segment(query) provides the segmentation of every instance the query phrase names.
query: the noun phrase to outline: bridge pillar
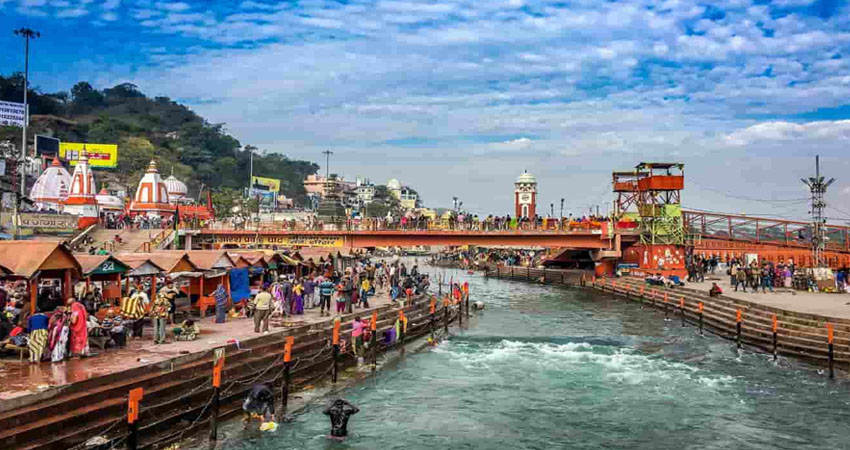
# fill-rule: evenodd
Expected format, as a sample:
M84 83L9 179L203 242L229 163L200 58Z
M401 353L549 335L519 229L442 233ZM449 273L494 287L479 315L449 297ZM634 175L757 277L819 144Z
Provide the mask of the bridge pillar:
M613 276L614 273L616 260L610 259L603 259L603 260L595 262L595 276Z

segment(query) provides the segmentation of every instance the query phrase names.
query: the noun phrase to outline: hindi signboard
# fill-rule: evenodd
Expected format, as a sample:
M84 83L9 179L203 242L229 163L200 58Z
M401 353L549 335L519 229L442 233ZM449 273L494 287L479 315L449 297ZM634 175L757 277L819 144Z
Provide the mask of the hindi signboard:
M24 127L26 118L25 107L23 103L0 101L0 126L13 126Z
M301 235L283 235L279 236L269 235L263 235L257 236L253 234L243 235L218 234L214 236L213 242L222 245L273 245L291 247L318 247L335 248L344 246L344 240L343 236L322 235L309 236Z
M78 222L78 216L67 214L49 214L27 213L23 213L19 215L19 225L24 228L44 229L65 230L76 229Z
M118 146L114 144L100 144L84 143L62 142L59 147L59 157L69 162L71 166L75 166L84 148L88 156L89 165L94 168L117 168Z

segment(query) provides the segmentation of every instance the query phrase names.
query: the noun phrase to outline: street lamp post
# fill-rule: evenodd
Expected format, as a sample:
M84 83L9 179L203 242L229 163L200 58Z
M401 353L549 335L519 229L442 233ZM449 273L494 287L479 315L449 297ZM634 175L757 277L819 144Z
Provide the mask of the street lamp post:
M29 51L29 45L30 39L34 39L40 37L40 33L28 28L21 28L13 31L15 35L24 37L25 41L25 64L23 92L24 114L24 120L22 136L22 143L20 156L21 162L18 166L21 166L21 198L23 199L26 195L26 159L27 129L29 116L28 105L28 73Z
M563 219L563 215L565 198L561 198L560 201L560 217L562 221Z

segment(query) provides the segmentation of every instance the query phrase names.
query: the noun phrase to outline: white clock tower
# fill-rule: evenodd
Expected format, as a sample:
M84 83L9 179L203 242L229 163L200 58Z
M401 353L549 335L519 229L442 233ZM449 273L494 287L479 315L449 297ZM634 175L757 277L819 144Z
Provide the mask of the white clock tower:
M536 178L526 171L518 177L515 183L515 212L517 218L532 218L536 217L537 186Z

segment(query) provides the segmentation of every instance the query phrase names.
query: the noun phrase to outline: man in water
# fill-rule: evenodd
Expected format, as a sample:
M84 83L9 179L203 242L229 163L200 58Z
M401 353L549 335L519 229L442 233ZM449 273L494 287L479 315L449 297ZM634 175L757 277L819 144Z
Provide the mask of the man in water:
M359 408L342 399L338 399L322 413L330 417L331 425L331 431L330 436L332 439L343 440L347 435L347 424L350 416L359 412Z
M253 413L254 414L261 416L264 422L272 422L274 415L274 395L270 388L264 384L255 384L252 388L248 396L243 404L243 424L247 427Z

